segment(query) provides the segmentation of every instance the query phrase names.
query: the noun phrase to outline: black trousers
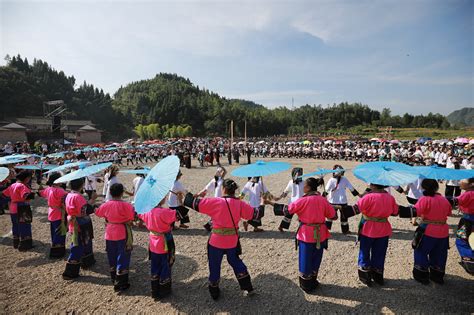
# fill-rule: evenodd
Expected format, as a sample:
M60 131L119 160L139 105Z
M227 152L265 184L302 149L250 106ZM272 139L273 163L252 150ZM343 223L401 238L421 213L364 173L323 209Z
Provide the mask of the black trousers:
M459 186L456 186L446 185L445 193L445 197L457 197L461 194L461 190Z

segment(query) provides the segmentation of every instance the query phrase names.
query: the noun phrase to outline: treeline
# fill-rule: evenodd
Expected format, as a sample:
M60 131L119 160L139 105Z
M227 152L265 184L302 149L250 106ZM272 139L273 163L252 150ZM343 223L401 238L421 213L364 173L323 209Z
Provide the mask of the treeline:
M105 132L106 139L132 137L133 130L143 138L168 137L182 133L187 124L193 136L229 135L229 121L234 120L235 135L244 135L244 121L247 121L247 136L258 136L292 134L319 133L328 130L349 130L359 126L366 127L392 126L397 128L410 127L449 128L449 123L445 117L439 114L417 115L392 115L388 108L380 112L360 103L343 103L326 106L318 105L307 105L292 109L281 107L270 109L246 100L228 99L206 89L193 84L190 80L174 74L161 73L150 79L131 83L118 89L113 97L90 84L84 83L76 87L75 78L53 69L45 62L36 59L30 64L27 59L17 56L7 59L7 65L0 68L0 99L2 118L30 115L42 115L42 103L49 100L62 99L69 106L71 118L89 119Z
M138 124L134 129L135 134L141 139L144 140L153 139L168 138L185 137L189 137L193 135L192 127L186 124L177 126L173 125L168 125L160 126L157 122L152 124L146 125Z
M112 104L113 100L109 94L85 82L76 87L76 79L72 76L66 76L63 71L58 71L52 68L48 63L34 59L32 63L18 55L12 57L6 56L7 65L0 67L0 117L4 120L10 118L29 116L43 115L43 101L64 100L69 109L67 119L78 119L91 120L100 129L104 131L104 138L112 140L120 140L132 134L129 120L113 108Z

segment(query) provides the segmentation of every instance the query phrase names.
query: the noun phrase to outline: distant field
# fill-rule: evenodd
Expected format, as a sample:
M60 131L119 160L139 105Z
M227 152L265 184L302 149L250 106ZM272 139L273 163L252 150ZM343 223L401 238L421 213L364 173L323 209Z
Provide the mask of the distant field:
M463 137L474 138L474 130L473 126L468 128L456 129L446 129L448 130L425 128L396 128L392 129L392 138L396 139L400 139L407 140L416 139L420 137L430 137L434 139L449 139L459 137ZM380 131L377 132L372 129L364 129L359 135L366 137L376 137L380 136Z

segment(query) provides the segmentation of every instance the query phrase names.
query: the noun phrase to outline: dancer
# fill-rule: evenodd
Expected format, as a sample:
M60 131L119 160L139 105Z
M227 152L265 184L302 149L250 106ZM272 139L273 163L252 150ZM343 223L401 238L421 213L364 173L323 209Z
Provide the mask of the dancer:
M303 196L304 192L304 183L301 177L303 174L303 169L298 167L299 168L293 168L291 175L292 175L292 179L288 183L283 193L279 197L274 200L279 201L280 199L285 198L291 193L291 197L289 198L288 205L296 201ZM294 214L289 214L284 216L278 228L279 231L282 232L286 229L289 229L293 215Z

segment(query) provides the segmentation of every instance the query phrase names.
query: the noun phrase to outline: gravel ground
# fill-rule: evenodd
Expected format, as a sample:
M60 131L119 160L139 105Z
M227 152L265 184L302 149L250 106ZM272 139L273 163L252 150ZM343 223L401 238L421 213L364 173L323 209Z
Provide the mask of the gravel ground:
M121 294L114 293L109 279L104 237L104 221L93 216L95 234L94 247L97 263L91 270L81 271L81 276L78 280L70 282L62 280L61 275L65 265L63 260L49 260L47 256L50 241L46 202L38 199L33 202L34 212L33 233L35 248L28 253L20 253L11 247L10 220L8 215L0 216L0 256L0 313L102 312L189 313L317 313L402 313L474 313L474 296L473 277L468 275L458 264L459 258L451 235L445 286L433 285L424 286L412 280L413 254L410 243L414 229L407 219L390 218L394 231L390 241L385 268L386 286L380 287L376 286L369 288L359 283L357 275L357 261L358 249L355 232L346 236L341 234L339 222L334 223L328 250L324 254L319 279L321 284L314 294L306 294L298 288L297 252L294 247L295 217L289 233L281 233L277 230L281 217L275 217L268 206L263 221L264 233L242 232L243 259L249 269L257 294L251 297L243 297L230 267L224 259L222 267L221 298L217 302L211 299L207 290L208 271L206 253L207 234L202 227L208 217L192 211L190 229L174 231L177 250L177 257L173 272L173 295L161 301L155 301L150 297L149 266L147 259L147 231L136 229L130 274L131 289ZM214 175L215 167L183 169L183 183L189 191L198 192ZM290 171L264 178L265 183L273 194L279 195L290 178ZM302 166L306 172L319 167L331 168L334 161L296 160L288 161L294 166ZM347 177L359 191L365 190L365 184L348 172ZM123 174L118 177L130 189L133 176ZM456 225L460 216L455 215L448 220L451 231ZM358 218L350 218L350 231L356 231ZM340 161L345 168L353 168L357 163ZM406 204L405 197L395 192L399 204ZM356 200L349 194L350 204ZM238 183L243 187L244 181L239 179ZM229 172L236 166L228 167Z

